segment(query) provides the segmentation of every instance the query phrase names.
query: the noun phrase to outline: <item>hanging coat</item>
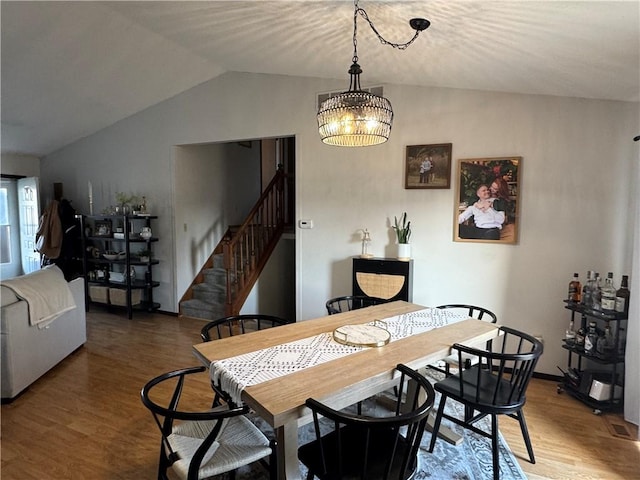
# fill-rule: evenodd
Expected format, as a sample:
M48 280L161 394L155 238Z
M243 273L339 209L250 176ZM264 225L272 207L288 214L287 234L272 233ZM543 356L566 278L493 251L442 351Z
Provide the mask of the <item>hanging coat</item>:
M41 216L38 230L36 233L36 250L49 259L55 259L59 257L62 245L63 237L62 225L59 213L59 202L56 200L52 200Z

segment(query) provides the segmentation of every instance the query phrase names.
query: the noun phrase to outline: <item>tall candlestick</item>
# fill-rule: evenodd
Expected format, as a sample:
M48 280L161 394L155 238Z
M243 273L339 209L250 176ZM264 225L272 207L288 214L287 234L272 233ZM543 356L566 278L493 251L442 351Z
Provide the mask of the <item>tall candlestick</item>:
M89 209L89 214L92 215L93 215L93 194L92 185L90 181L88 183Z

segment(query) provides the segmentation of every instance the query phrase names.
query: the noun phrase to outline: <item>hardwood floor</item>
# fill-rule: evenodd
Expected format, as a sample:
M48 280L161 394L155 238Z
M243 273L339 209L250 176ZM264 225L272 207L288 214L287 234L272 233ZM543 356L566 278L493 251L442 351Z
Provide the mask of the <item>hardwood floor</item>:
M156 463L159 439L156 426L139 399L140 388L150 378L171 369L198 364L191 352L191 344L199 342L199 332L202 322L155 314L137 314L132 321L123 316L91 311L87 318L88 340L85 345L40 379L12 403L1 407L1 475L3 480L85 479L100 480L139 480L157 478ZM534 379L530 387L525 411L537 460L535 466L525 460L526 454L517 422L509 418L501 419L500 429L529 479L572 479L595 480L640 479L640 442L613 437L609 432L606 415L597 416L588 408L566 394L557 395L555 382ZM209 394L208 385L203 384L203 390Z

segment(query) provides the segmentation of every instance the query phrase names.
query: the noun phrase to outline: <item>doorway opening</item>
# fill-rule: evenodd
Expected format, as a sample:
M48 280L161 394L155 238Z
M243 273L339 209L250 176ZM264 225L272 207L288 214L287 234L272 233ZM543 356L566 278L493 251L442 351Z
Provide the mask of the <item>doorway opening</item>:
M242 224L256 202L279 168L286 174L284 208L286 229L242 308L242 313L256 313L269 314L295 319L296 303L295 231L293 227L295 220L295 136L176 146L174 158L174 220L176 280L176 304L190 286L228 229Z

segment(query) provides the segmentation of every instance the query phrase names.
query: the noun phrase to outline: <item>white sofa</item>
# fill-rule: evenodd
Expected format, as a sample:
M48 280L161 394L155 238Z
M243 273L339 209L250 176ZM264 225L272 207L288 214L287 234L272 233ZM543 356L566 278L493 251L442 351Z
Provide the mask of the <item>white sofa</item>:
M77 307L61 315L43 328L30 324L27 302L18 298L10 288L0 284L1 350L1 362L0 366L1 382L1 395L3 403L11 400L62 360L86 342L86 323L84 279L78 278L68 283Z

